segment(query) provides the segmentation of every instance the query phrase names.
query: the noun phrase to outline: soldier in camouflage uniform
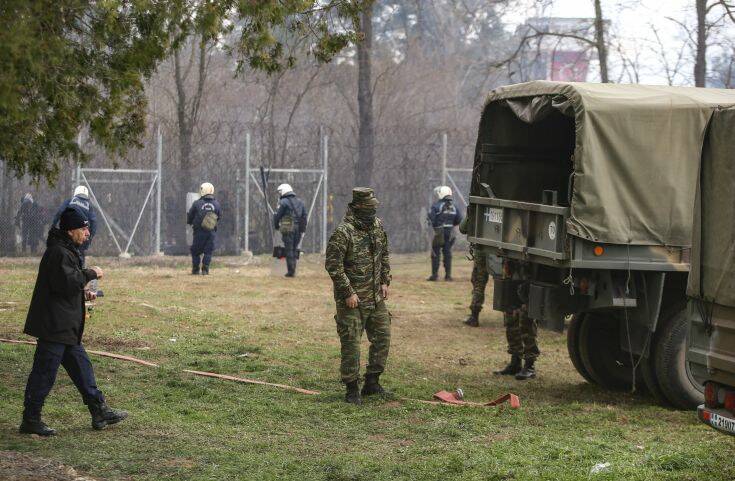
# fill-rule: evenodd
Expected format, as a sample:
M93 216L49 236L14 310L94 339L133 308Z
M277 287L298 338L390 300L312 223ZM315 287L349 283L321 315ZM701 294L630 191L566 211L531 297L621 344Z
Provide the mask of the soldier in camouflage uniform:
M390 315L385 304L391 279L390 273L388 240L381 221L375 216L378 203L371 188L353 188L353 199L343 220L331 236L326 251L325 267L333 281L337 314L335 318L341 345L341 361L340 370L342 382L346 384L346 401L355 404L361 404L361 396L385 393L379 382L379 377L385 369L390 343ZM364 385L359 391L360 343L362 331L366 331L370 345Z
M541 354L537 345L537 321L529 318L527 309L529 284L525 282L518 286L518 298L521 304L504 312L504 325L506 329L506 336L508 343L508 352L511 356L511 360L504 369L493 372L498 375L512 375L518 380L524 380L537 377L534 366L536 358ZM515 261L505 260L503 266L503 279L518 279L525 278L521 274L526 267L523 263Z
M472 290L472 297L470 307L471 315L463 322L469 326L474 327L479 327L479 313L481 312L485 298L485 291L489 278L489 270L487 264L487 258L485 254L471 249L473 260L473 268L471 276ZM460 233L467 234L469 216L466 216L462 221L459 226Z

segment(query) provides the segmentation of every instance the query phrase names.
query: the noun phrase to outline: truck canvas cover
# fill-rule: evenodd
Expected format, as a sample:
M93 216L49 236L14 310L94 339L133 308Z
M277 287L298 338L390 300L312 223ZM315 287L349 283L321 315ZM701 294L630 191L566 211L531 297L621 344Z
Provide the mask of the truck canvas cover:
M694 210L694 223L691 266L687 295L723 306L735 307L735 140L732 136L735 132L735 108L717 110L712 117L703 150L701 169Z
M546 182L537 178L560 176L544 170L544 150L553 148L564 153L570 179L556 179L561 196L568 199L570 214L567 225L568 233L594 242L641 245L689 246L691 241L696 182L706 130L714 111L721 107L735 106L735 90L678 87L534 81L498 88L492 91L487 99L480 122L472 189L472 195L488 195L480 184L487 182L500 199L518 182ZM499 149L515 146L537 149L536 164L527 166L520 180L491 174L481 168L483 152L488 146ZM524 130L520 124L536 127L536 131ZM540 202L540 191L538 199L513 199Z

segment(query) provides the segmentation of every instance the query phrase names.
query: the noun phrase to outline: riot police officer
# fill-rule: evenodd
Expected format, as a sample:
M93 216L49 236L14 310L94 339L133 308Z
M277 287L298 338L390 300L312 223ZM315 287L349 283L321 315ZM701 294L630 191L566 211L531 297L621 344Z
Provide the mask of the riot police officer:
M217 224L221 217L221 206L214 197L214 187L209 181L200 185L200 198L192 204L187 217L187 223L193 227L193 240L191 248L192 262L192 275L200 274L200 263L202 275L208 275L216 238Z
M284 245L287 267L286 277L294 277L295 275L298 256L298 249L302 237L305 231L307 223L307 214L303 201L298 198L289 184L285 183L277 186L277 191L280 197L277 211L274 215L274 225L275 229L280 231Z
M432 206L427 216L430 223L434 230L434 237L432 243L431 263L432 271L431 276L426 280L435 281L438 279L438 274L441 257L443 254L446 281L451 281L452 247L456 239L454 227L459 225L462 220L462 215L455 205L453 201L451 188L447 186L442 186L436 191L439 198Z

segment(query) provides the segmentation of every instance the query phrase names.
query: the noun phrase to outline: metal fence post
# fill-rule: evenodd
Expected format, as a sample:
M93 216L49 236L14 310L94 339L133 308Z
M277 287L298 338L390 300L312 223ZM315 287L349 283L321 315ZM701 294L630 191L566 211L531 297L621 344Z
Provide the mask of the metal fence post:
M442 177L441 175L442 181L442 185L447 185L447 135L445 131L442 134Z
M238 256L242 253L242 246L241 244L242 234L240 230L240 197L241 185L240 187L241 173L239 165L236 169L236 174L235 185L236 189L235 194L235 235L236 247L235 251Z
M328 197L328 146L329 138L326 134L323 141L323 183L322 190L323 194L322 215L322 244L321 253L326 254L327 236L327 219Z
M155 241L156 242L155 249L155 255L162 255L161 246L161 208L162 186L162 136L160 124L157 127L157 183L156 214Z
M246 135L246 144L245 167L245 207L244 230L244 247L246 253L250 251L249 240L250 212L250 179L251 175L250 168L250 148L251 144L249 131Z

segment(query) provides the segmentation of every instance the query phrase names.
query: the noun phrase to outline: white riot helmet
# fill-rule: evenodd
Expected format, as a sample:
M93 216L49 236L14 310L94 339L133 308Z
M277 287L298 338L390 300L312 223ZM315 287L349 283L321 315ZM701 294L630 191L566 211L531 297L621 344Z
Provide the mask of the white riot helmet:
M89 198L89 194L88 189L85 185L80 185L75 188L74 193L74 197L78 196L87 199Z
M293 192L293 190L290 184L285 183L278 185L277 190L278 194L282 197L287 194Z
M452 189L448 186L441 186L439 192L439 199L443 199L449 196L452 196Z
M437 199L441 199L442 198L441 196L442 186L436 186L433 191L434 195Z
M199 190L200 196L213 195L214 195L214 185L208 182L204 182L206 183L202 183Z

